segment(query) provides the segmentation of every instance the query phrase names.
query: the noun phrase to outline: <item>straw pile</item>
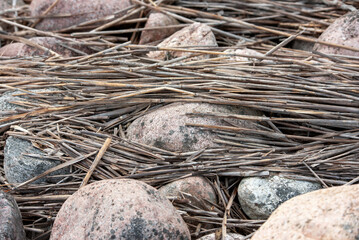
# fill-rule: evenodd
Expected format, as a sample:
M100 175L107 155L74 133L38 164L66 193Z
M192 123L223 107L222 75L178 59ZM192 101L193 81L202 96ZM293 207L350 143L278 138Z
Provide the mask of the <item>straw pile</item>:
M2 167L4 140L8 135L30 140L39 148L52 153L47 157L64 163L58 167L72 166L71 174L61 176L64 180L50 185L25 183L17 186L8 184L0 166L0 182L3 190L9 191L18 202L28 236L32 239L48 239L54 219L63 202L78 189L88 173L99 150L105 145L107 149L91 175L89 182L114 178L129 178L138 179L156 187L186 176L206 176L213 182L220 202L215 208L208 208L204 202L202 209L191 205L188 199L172 199L190 228L193 237L227 228L249 237L264 221L248 220L234 199L241 176L267 176L271 173L280 173L288 178L320 182L325 187L358 183L359 125L359 98L358 94L359 58L290 49L294 38L314 43L319 35L337 18L359 4L354 1L330 6L331 1L234 1L230 0L201 2L180 0L172 5L159 2L133 0L135 6L125 17L89 22L56 32L43 32L32 27L38 19L30 18L27 6L1 12L1 22L9 31L0 35L6 42L20 41L31 36L51 36L93 48L94 54L68 58L53 55L47 58L34 57L14 58L0 57L0 94L17 89L27 100L14 102L21 107L16 111L0 112L1 143L0 162ZM174 102L196 102L249 107L261 111L263 116L248 116L206 113L190 115L212 116L225 119L245 119L258 123L258 130L243 129L237 126L229 127L201 125L194 126L221 133L216 141L223 147L195 152L177 153L129 141L125 137L126 128L132 121L155 108ZM192 47L167 49L137 44L149 10L161 10L179 20L181 28L195 21L209 24L216 37L219 47ZM186 61L186 57L160 61L149 59L145 54L154 50L188 51L192 56L211 54L210 59ZM223 51L239 47L248 47L265 55L261 57ZM248 57L248 62L236 61L234 57ZM132 13L141 13L138 18L128 20ZM43 92L28 92L34 89L50 89Z

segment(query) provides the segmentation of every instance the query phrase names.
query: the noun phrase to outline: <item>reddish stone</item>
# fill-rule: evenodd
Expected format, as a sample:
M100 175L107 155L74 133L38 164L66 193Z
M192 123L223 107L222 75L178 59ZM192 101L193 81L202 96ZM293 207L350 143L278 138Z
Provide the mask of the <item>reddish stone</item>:
M84 239L174 239L190 239L190 234L186 225L181 217L171 203L154 188L142 182L128 179L114 179L99 181L81 188L66 201L61 208L56 218L50 239L55 240Z

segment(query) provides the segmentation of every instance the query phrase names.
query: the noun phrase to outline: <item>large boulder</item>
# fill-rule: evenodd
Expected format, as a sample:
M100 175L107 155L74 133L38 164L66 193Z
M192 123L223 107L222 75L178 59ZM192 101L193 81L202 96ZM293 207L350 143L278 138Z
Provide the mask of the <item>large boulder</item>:
M335 187L319 190L295 197L282 204L259 229L252 238L251 240L300 240L311 240L315 239L336 240L355 240L359 239L359 185L354 185L350 186L345 186Z
M71 26L79 24L86 21L99 19L103 17L117 13L117 17L125 16L126 12L118 12L131 6L132 4L130 0L90 0L61 0L45 15L50 16L55 16L42 19L36 26L37 30L38 29L49 31L54 31L70 27ZM42 16L45 12L56 0L32 0L30 7L32 17ZM68 15L63 17L56 17L56 15Z
M359 49L359 11L355 11L347 14L339 18L326 29L321 35L318 39L324 41L336 44L341 45L352 47ZM335 54L346 55L359 56L359 52L357 51L345 50L347 49L333 47L317 43L314 46L314 50L327 54Z
M22 217L19 210L16 202L11 195L7 194L0 190L0 239L9 240L22 240L26 239L25 237L25 233L22 221Z
M279 205L293 197L309 192L320 189L322 185L312 182L289 179L279 176L273 176L268 178L254 177L244 178L240 183L238 187L238 199L243 210L250 219L267 219L270 215Z
M170 48L177 47L200 46L209 46L216 47L217 43L216 39L210 27L205 24L199 23L194 23L178 31L157 45L159 47L166 47ZM162 60L168 60L174 58L186 56L190 56L192 54L191 52L175 51L153 51L148 53L148 57L155 59ZM191 59L196 60L209 58L209 55L202 55Z
M216 193L209 181L203 177L190 177L178 180L177 180L161 187L159 190L160 193L167 197L181 197L182 193L188 194L194 197L199 201L203 200L207 200L213 203L216 203Z
M192 117L185 114L190 113L219 113L249 115L258 115L258 111L243 107L234 107L222 105L218 105L203 103L175 103L157 109L147 114L136 119L127 129L127 135L130 140L141 143L172 151L184 152L200 150L201 149L220 146L213 141L218 137L217 133L197 127L186 126L186 124L198 124L222 126L229 126L223 119L212 117ZM227 121L239 126L247 128L254 128L254 122L242 120L235 120L227 119Z
M145 26L145 30L142 31L142 32L139 44L145 44L153 42L162 40L167 37L171 35L179 29L174 27L170 28L166 28L151 30L146 30L147 29L157 27L165 27L173 25L178 25L179 23L176 19L163 13L157 12L152 12L149 16Z
M140 181L125 179L114 179L110 180L104 180L96 182L79 189L75 194L68 198L61 208L55 220L50 239L55 240L82 239L163 239L175 240L190 239L190 233L185 223L171 203L154 188Z
M67 45L71 48L77 49L84 53L88 54L92 52L86 47L79 46L80 45L62 41L52 37L36 37L28 39L37 44L55 52L65 57L78 56L78 53L63 46L61 44ZM27 45L23 43L14 43L3 46L5 47L0 48L0 56L16 57L37 56L49 56L51 52L47 52L43 50Z

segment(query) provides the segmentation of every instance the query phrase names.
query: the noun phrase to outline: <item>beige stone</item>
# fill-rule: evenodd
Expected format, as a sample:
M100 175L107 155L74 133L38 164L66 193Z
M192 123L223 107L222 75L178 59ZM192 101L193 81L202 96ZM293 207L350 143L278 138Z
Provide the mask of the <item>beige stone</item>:
M295 197L282 204L270 217L255 234L251 240L342 240L359 240L359 185L343 186L319 190Z

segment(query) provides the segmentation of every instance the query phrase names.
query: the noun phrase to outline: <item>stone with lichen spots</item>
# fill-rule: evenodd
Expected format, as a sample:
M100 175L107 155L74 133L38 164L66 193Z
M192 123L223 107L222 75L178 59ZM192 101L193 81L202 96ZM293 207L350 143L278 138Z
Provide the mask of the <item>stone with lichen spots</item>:
M336 240L355 240L359 239L359 184L349 186L345 186L333 187L319 190L295 197L282 204L259 229L250 240L289 240L311 240L315 239Z
M80 189L65 201L56 218L52 231L50 239L55 240L84 239L158 239L190 240L190 234L186 224L171 203L154 188L140 181L127 179L113 179L99 181L86 186Z
M127 137L133 141L171 151L186 152L209 148L217 147L221 146L214 141L218 138L218 134L208 129L188 126L185 124L197 124L217 126L237 126L248 128L255 128L254 123L250 121L234 119L226 119L226 121L222 119L208 116L191 116L185 115L191 113L216 113L250 115L258 116L259 112L249 108L210 104L206 103L175 103L159 108L136 119L127 129ZM227 122L233 123L231 125Z
M214 47L218 46L214 35L210 27L205 24L199 23L194 23L178 31L156 46L167 48L179 47L200 46L210 46ZM189 56L193 53L190 52L172 51L153 51L148 53L148 57L155 59L162 60L167 60L171 59L185 56ZM195 57L189 59L191 60L197 60L209 58L209 54L202 55Z

